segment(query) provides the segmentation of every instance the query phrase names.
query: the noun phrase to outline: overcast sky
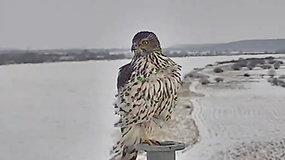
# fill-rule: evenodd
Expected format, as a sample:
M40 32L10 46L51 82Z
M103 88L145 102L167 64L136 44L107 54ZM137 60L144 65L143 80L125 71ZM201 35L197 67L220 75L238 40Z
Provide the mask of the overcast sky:
M21 48L25 49L62 48L97 48L128 47L130 46L133 35L140 30L147 30L154 31L159 38L163 47L167 47L175 44L188 43L207 43L226 42L244 39L275 38L285 38L285 0L138 0L42 0L0 0L0 48Z

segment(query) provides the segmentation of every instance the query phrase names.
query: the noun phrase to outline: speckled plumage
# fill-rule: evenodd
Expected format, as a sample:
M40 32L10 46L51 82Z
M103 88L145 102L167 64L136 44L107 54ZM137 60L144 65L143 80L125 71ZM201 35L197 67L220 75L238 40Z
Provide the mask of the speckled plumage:
M134 147L137 144L145 141L151 135L153 128L154 121L166 121L171 118L171 114L176 104L178 90L181 84L180 73L181 67L162 53L159 42L155 35L151 32L140 32L133 38L133 45L138 43L137 48L133 49L135 54L130 63L120 68L117 85L118 89L117 99L114 105L116 109L116 114L118 114L120 118L115 126L120 127L122 135L120 141L113 147L114 159L120 159L125 160L136 159L137 152ZM139 47L141 41L145 39L150 39L149 45Z

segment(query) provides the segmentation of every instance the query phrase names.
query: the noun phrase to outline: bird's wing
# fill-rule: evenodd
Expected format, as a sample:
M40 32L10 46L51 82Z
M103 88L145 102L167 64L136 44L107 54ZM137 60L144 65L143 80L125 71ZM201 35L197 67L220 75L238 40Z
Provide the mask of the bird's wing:
M148 121L152 118L158 114L159 110L167 110L173 104L172 102L177 94L177 91L180 85L180 75L177 70L172 73L173 70L166 70L161 73L157 73L143 80L136 80L132 82L127 83L123 90L119 93L117 101L115 105L117 109L117 114L119 114L120 118L119 122L114 125L117 126L124 127L132 125L146 121ZM167 74L169 76L165 76L166 72L171 72ZM172 77L177 73L174 78Z
M118 76L117 81L117 88L118 90L125 86L125 85L130 78L132 71L133 73L133 68L131 64L132 63L129 63L125 65L121 67L120 67Z
M153 90L151 89L152 85L152 84L148 82L143 80L144 81L136 81L128 83L123 89L119 92L117 101L115 104L115 108L118 108L117 109L116 113L121 116L120 117L119 121L114 125L120 127L125 127L127 126L136 124L145 121L147 121L153 116L155 108L153 107L154 102L151 98L146 95L150 95Z

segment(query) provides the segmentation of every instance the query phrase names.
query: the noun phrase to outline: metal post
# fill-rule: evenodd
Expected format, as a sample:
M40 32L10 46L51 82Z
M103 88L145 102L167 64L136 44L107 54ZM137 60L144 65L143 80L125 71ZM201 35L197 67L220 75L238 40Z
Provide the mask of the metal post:
M165 142L160 142L160 145L156 145L152 146L149 145L144 143L140 144L139 144L135 147L139 150L144 150L146 153L147 151L147 160L175 160L176 155L175 154L176 151L181 150L185 148L185 144L177 142L169 141L163 141Z

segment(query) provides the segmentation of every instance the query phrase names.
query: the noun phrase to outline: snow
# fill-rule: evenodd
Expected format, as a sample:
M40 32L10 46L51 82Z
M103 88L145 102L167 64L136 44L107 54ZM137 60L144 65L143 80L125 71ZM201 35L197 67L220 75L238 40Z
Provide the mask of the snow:
M108 159L110 149L116 139L116 135L117 129L113 127L116 117L112 106L116 92L116 80L118 68L130 60L116 60L114 61L98 61L76 62L51 63L39 64L27 64L0 66L0 151L0 159L7 160L80 160ZM183 67L182 71L183 75L189 72L196 67L202 67L210 63L226 60L236 59L241 56L222 56L218 57L198 57L176 58L174 60ZM186 158L195 156L193 152L197 151L200 145L196 144L191 153L187 151L185 154ZM212 115L206 111L203 113L211 115L209 118L216 116L221 112L227 112L227 110L220 109ZM210 102L215 98L211 97L202 104L211 109ZM273 114L282 115L284 110L275 110ZM253 114L249 108L247 117L261 113L261 111ZM264 135L274 130L274 125L273 128L268 128ZM262 99L265 95L261 95L251 98ZM274 96L280 90L272 90ZM258 123L258 119L250 124ZM218 119L215 123L222 121L222 119ZM282 96L279 103L283 103ZM224 102L216 100L218 104ZM283 118L277 122L283 122ZM227 135L228 131L223 134ZM235 107L234 110L239 111ZM210 134L208 139L211 139Z
M282 159L285 146L284 142L285 132L285 110L284 106L285 100L284 88L276 86L272 86L267 80L260 77L260 74L266 74L267 70L264 70L257 67L252 71L245 69L241 71L224 71L227 73L215 73L212 71L214 67L209 67L200 72L211 77L220 76L224 78L227 82L224 84L212 82L213 84L206 86L199 84L197 80L193 80L193 84L191 86L191 90L205 95L204 97L192 98L192 102L194 105L193 117L198 127L200 134L200 141L192 148L187 150L180 158L183 159L210 160L215 159L219 160L242 159ZM276 72L280 75L285 72L285 65ZM249 73L252 77L243 77L244 72Z
M248 88L235 90L224 89L218 90L216 89L204 91L207 95L199 100L194 101L194 118L199 129L201 137L201 141L188 151L184 156L200 160L209 160L214 153L225 150L231 146L241 142L270 140L273 138L283 138L285 135L285 124L284 126L285 119L283 115L285 114L284 101L285 101L284 88L271 86L268 82L263 81L259 83L247 84L244 87Z
M116 88L115 87L116 70L121 65L120 61L95 61L93 62L58 63L44 64L0 66L0 73L1 78L0 89L0 100L1 104L0 111L0 159L13 160L34 160L38 159L49 160L69 160L106 159L109 153L110 146L113 142L111 133L114 133L113 123L115 122L115 118L112 105Z

